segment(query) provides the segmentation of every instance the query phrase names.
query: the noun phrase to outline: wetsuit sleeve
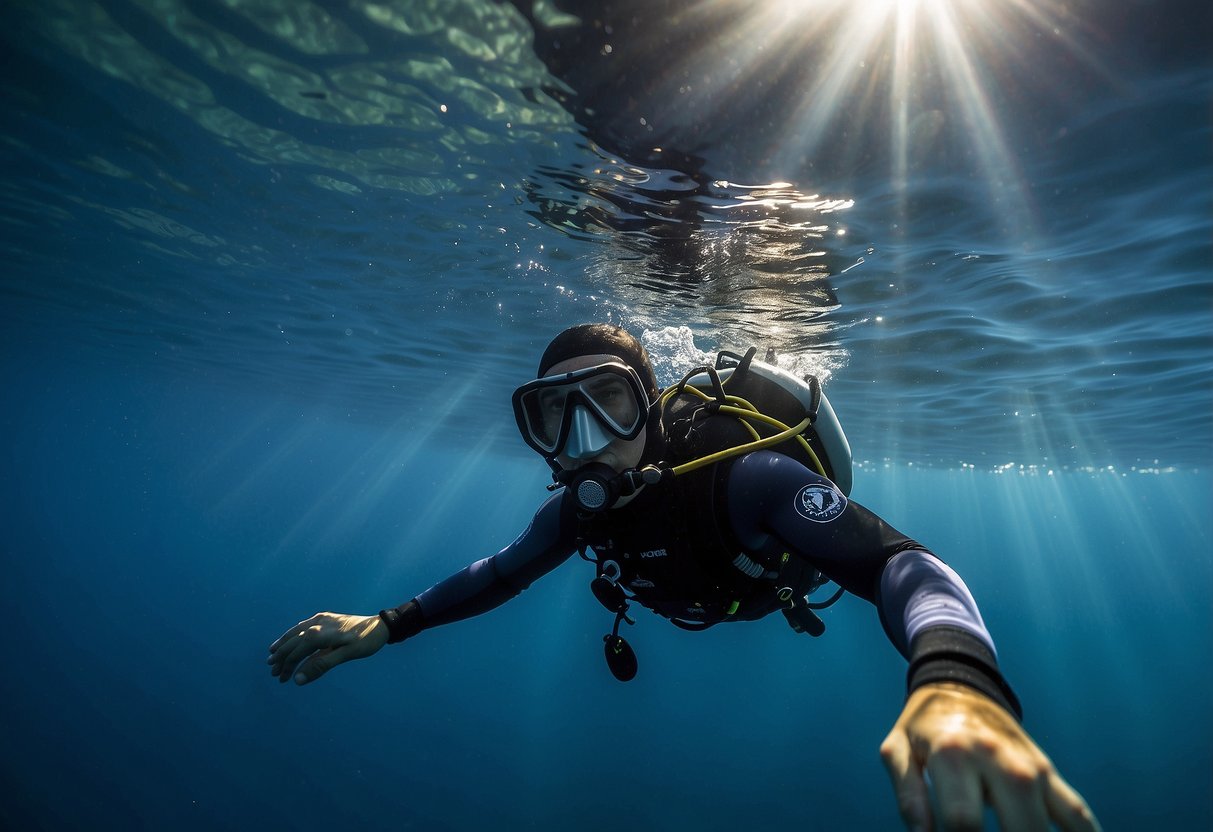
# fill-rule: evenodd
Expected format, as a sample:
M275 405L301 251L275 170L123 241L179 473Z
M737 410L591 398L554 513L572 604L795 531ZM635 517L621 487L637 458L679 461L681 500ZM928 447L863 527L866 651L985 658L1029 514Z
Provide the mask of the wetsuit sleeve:
M934 682L956 682L980 690L1018 718L1022 718L1022 708L1016 695L999 670L994 643L985 627L975 601L959 575L928 551L911 549L895 555L886 565L882 573L878 607L886 631L894 644L910 663L907 673L907 693Z
M937 681L954 681L977 688L1016 715L1020 715L1019 703L998 670L995 647L973 598L958 574L917 542L894 529L869 510L845 497L832 483L786 455L758 451L739 460L730 470L727 486L727 514L732 530L744 548L778 554L777 549L801 557L848 591L875 604L889 639L910 663L909 690Z
M992 655L996 655L994 643L985 626L975 600L959 575L926 549L909 549L894 555L885 565L881 573L878 608L886 631L895 647L909 659L915 638L931 627L947 626L962 630L979 640Z
M526 530L514 541L495 555L476 562L431 587L412 600L392 610L385 610L379 614L388 626L390 643L401 641L426 628L465 619L493 609L519 594L535 580L563 563L575 550L575 519L561 492L548 499L539 510Z
M745 455L730 468L726 502L730 528L744 549L772 555L788 552L805 560L849 592L871 602L878 603L882 573L888 561L900 552L924 549L920 544L897 531L864 507L848 499L830 481L783 454L761 451Z

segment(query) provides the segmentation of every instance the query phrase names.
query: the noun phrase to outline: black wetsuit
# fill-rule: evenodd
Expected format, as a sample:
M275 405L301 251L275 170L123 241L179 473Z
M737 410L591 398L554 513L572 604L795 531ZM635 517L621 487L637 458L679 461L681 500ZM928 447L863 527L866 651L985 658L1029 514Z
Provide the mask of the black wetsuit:
M785 553L808 564L849 592L875 604L890 642L910 661L910 690L931 681L955 681L979 689L1018 715L1018 702L996 667L995 649L972 596L958 575L930 552L845 496L829 481L782 454L760 450L744 456L724 469L717 486L723 530L753 563L777 564ZM706 583L691 574L685 582L669 580L669 562L677 558L678 541L688 533L673 516L646 511L644 490L618 512L647 518L654 542L630 546L611 540L585 540L586 526L562 491L545 501L526 530L511 545L434 585L409 603L384 613L394 643L427 628L471 617L500 605L564 562L587 541L602 559L631 560L621 582L642 603L669 617L695 621L698 613L709 623L757 618L777 608L751 604L734 616L703 602Z

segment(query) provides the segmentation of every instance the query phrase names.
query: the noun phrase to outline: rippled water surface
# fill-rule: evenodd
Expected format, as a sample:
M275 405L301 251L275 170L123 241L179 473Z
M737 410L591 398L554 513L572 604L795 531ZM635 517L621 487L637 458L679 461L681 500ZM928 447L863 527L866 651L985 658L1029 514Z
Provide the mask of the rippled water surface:
M755 345L776 350L785 364L823 376L861 459L992 465L1187 467L1210 458L1210 75L1197 38L1209 15L1193 3L1190 30L1165 31L1164 45L1107 41L1149 14L1134 3L1101 30L1074 10L1047 12L1056 34L1017 16L1003 53L979 38L967 44L981 95L968 101L944 37L919 40L920 86L894 78L895 45L806 27L805 45L779 43L815 60L746 64L758 36L737 20L679 16L656 48L660 19L612 34L542 3L533 27L513 5L485 3L316 4L62 1L8 5L3 233L5 349L54 351L329 400L373 419L418 412L418 391L465 398L457 413L496 413L550 334L573 321L608 318L649 334L669 378L701 351ZM680 55L665 77L655 68L653 52ZM835 32L871 31L839 14ZM829 81L837 64L873 66ZM738 31L713 49L694 40Z

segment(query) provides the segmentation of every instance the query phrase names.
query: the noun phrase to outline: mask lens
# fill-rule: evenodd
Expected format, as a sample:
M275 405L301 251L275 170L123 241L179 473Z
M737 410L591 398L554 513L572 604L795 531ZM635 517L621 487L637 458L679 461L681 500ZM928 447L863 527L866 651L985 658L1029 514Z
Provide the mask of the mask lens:
M606 432L623 439L633 439L641 429L646 414L647 400L635 372L620 364L607 364L557 377L536 380L518 389L514 396L515 413L520 425L532 446L544 454L559 454L567 438L573 421L572 411L580 404Z
M533 440L546 451L555 452L566 408L568 390L563 387L548 387L526 391L517 401L528 432Z
M639 404L631 387L622 377L611 374L606 374L585 380L581 388L589 401L615 432L625 434L634 429L640 417Z
M535 420L537 434L543 443L554 447L557 441L565 414L568 392L566 388L554 388L537 391L535 398L535 409L537 414Z

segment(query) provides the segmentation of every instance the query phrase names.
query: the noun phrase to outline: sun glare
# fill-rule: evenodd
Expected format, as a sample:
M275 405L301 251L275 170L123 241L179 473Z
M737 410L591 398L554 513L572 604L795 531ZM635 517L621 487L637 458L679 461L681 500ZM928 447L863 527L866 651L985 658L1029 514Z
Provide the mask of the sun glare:
M903 194L918 170L928 162L953 159L962 154L982 175L1007 213L1023 206L1010 204L1025 192L1006 128L1005 102L1027 83L1055 89L1055 79L1041 76L1038 62L1063 50L1091 63L1081 49L1064 5L1055 0L756 0L711 39L673 60L678 78L706 79L695 91L696 104L709 110L775 85L790 93L781 97L770 158L789 172L804 170L804 162L849 153L887 158L891 180ZM707 16L716 9L715 0L705 0L698 8ZM733 72L718 71L724 61Z

